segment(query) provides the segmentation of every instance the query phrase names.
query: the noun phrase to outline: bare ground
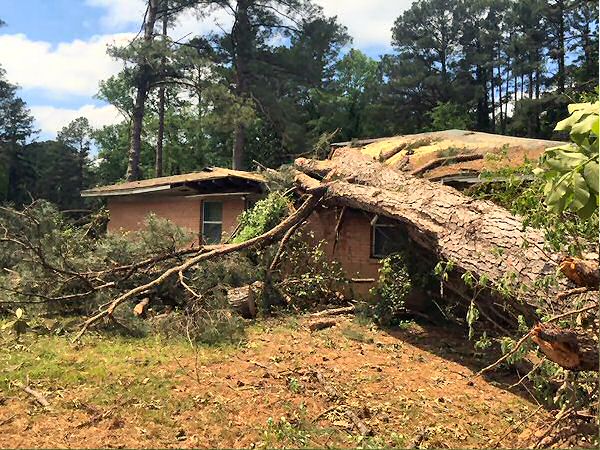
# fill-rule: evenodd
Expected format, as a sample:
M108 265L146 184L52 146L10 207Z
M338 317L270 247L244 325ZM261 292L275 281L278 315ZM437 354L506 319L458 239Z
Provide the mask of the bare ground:
M307 329L303 319L272 320L252 327L243 345L192 349L184 344L152 340L104 339L96 343L90 335L83 346L71 347L64 338L39 337L36 342L0 352L0 447L122 448L159 447L393 447L478 448L489 447L505 436L498 446L514 448L520 445L518 435L524 428L536 430L537 424L552 422L543 408L523 425L519 423L539 408L526 393L501 388L508 384L468 378L488 361L480 361L462 336L442 328L425 328L415 325L392 333L356 323L348 317L333 328L312 332ZM18 379L45 395L52 407L45 410L13 383ZM516 379L498 380L509 383Z

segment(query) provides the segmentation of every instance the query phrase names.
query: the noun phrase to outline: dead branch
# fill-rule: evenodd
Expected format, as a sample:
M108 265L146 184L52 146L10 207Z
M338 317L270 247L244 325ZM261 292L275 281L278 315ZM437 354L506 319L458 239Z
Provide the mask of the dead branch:
M313 194L309 195L300 208L293 214L268 232L244 242L236 244L227 244L221 245L210 251L198 255L187 260L181 264L170 268L153 280L145 284L132 289L113 300L107 308L94 315L84 322L81 329L73 339L74 342L80 339L90 326L104 317L112 316L116 308L124 302L150 289L162 284L171 277L190 268L199 263L220 256L235 252L252 248L261 248L267 246L284 235L290 228L304 220L310 214L321 199L323 192L316 190Z
M566 291L558 293L556 297L560 300L567 298L573 295L578 295L594 291L594 289L587 287L579 287L571 289L570 289Z
M324 320L319 320L308 324L308 328L312 331L317 331L332 327L337 325L337 320L331 319L328 319Z
M585 287L592 288L596 290L599 288L600 280L600 274L598 260L586 260L574 257L566 257L559 265L561 272L570 280L580 287Z
M522 337L515 345L513 349L504 355L494 363L482 369L474 375L473 374L472 378L476 378L489 371L497 367L517 352L524 343L532 336L533 330L530 330L527 334Z
M344 307L329 309L317 312L310 315L310 317L318 317L333 316L343 314L350 314L354 313L356 307L352 306L346 306L348 307Z
M48 400L39 392L19 382L16 382L16 385L23 391L31 396L37 403L46 408L50 408L50 404Z
M538 413L543 407L543 405L541 405L530 414L525 417L525 418L509 427L501 436L501 437L496 440L490 448L497 448L500 443L507 437L516 430L527 421Z

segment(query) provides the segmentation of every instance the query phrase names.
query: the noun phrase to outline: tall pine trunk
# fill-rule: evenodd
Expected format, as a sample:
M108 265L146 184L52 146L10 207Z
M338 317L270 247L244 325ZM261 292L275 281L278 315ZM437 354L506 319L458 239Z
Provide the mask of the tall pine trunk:
M565 23L564 19L565 13L565 6L563 0L558 0L556 6L558 10L557 12L558 16L557 18L558 22L558 60L557 89L559 94L563 94L565 90L565 81L566 77L565 68Z
M145 103L150 85L150 81L152 68L146 59L144 58L139 62L138 73L136 80L136 95L133 109L130 146L128 157L128 165L126 175L127 181L134 181L140 179L140 171L139 167L141 148L141 137L144 113L145 109ZM148 4L144 28L144 42L150 42L153 38L159 0L148 0Z
M492 122L492 126L491 128L494 133L496 130L496 113L495 108L496 110L495 101L495 96L494 75L494 68L492 64L490 73L491 75L490 83L491 89L490 88L491 96L491 104Z
M235 23L232 30L232 42L234 50L234 60L236 84L235 93L238 99L243 102L247 100L250 94L249 87L249 65L252 55L253 37L253 33L249 17L249 9L252 4L253 0L240 0L237 2ZM246 127L242 122L235 123L232 156L232 168L236 170L243 170L245 166Z
M159 88L158 123L157 141L155 159L155 176L159 177L163 176L163 147L164 137L165 115L165 86L163 82ZM168 25L168 17L165 10L162 19L162 35L166 42L166 40ZM161 62L161 67L164 74L166 61L164 57Z

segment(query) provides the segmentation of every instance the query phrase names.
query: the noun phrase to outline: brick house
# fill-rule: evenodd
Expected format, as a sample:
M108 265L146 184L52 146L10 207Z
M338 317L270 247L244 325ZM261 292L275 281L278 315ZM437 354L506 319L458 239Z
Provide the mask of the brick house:
M263 196L264 180L259 174L219 168L207 168L199 172L123 183L89 189L81 192L81 197L98 197L106 199L109 216L108 232L128 231L142 229L146 215L152 213L170 220L175 224L190 231L198 236L198 241L211 244L219 242L234 231L237 225L238 216L258 199Z
M196 233L203 243L215 243L235 230L238 215L264 194L264 178L259 174L211 167L200 172L100 187L81 192L83 197L105 197L110 215L109 232L140 229L146 215L152 212ZM344 151L345 147L359 148L365 154L393 168L461 189L481 182L479 175L483 170L493 170L503 167L516 167L528 160L535 160L542 154L545 148L561 144L561 142L522 138L459 130L445 131L332 144L332 151ZM406 233L399 222L376 216L364 211L338 207L324 203L311 214L303 230L313 232L316 241L325 241L324 249L329 259L340 263L355 293L366 294L377 278L381 259L406 244Z

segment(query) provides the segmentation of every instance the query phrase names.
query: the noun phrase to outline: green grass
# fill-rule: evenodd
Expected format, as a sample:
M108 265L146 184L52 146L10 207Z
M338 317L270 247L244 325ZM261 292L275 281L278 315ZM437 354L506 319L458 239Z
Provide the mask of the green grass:
M150 418L159 422L168 421L168 408L162 408L169 403L174 385L173 376L182 371L172 364L181 358L198 358L198 365L224 359L236 349L232 346L201 346L195 349L183 340L165 340L158 337L132 338L91 335L85 336L85 343L72 344L66 336L38 336L31 333L21 337L20 342L16 342L12 336L5 334L0 335L0 391L8 392L16 389L15 382L29 384L42 390L67 390L84 386L86 395L96 405L113 405L122 401L140 406Z

